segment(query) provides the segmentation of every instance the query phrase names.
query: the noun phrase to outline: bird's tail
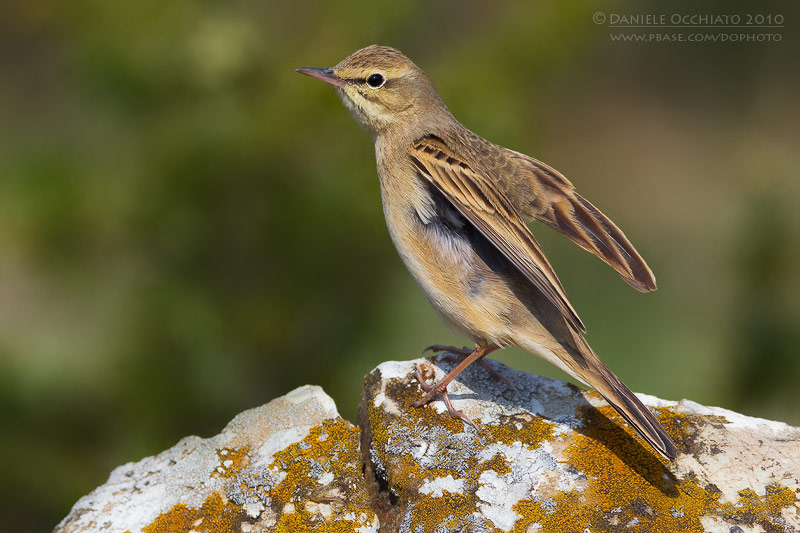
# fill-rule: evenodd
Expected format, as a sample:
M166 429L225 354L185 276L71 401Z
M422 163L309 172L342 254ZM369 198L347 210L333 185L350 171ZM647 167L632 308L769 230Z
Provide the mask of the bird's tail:
M622 381L602 362L584 340L581 347L586 365L579 368L571 367L579 379L598 391L619 414L658 452L664 457L671 461L675 459L677 455L676 445L659 421Z

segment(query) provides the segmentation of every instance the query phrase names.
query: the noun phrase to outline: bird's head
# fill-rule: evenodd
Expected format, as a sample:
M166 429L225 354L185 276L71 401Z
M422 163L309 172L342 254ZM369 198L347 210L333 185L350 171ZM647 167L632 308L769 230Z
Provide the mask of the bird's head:
M397 49L384 46L373 45L357 51L346 58L333 68L301 68L296 71L321 80L334 86L343 102L361 125L376 135L395 129L409 129L417 125L422 117L430 119L442 112L449 114L432 83L425 73Z

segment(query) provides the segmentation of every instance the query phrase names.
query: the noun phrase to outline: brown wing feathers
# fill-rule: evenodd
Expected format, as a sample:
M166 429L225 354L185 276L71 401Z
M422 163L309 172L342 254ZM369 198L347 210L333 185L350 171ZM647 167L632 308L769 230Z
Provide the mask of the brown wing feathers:
M494 186L478 173L474 172L468 164L460 160L439 140L427 138L415 143L411 153L412 160L423 176L427 179L488 239L556 306L571 325L581 332L586 331L584 326L568 299L562 286L540 247L515 210L503 194L496 190Z
M566 236L581 247L597 256L617 271L624 280L636 289L644 292L656 289L655 278L645 262L619 228L599 210L577 193L571 183L553 168L533 158L513 152L523 163L523 172L529 180L532 192L529 206L516 206L522 215L534 218Z
M581 331L586 330L569 301L557 277L538 244L519 216L532 218L563 234L581 247L597 256L617 271L626 282L640 291L651 291L656 289L655 278L647 265L619 228L592 204L577 193L571 183L555 169L526 155L497 147L519 163L520 173L526 178L530 188L530 194L513 194L502 189L507 185L501 181L494 182L490 170L485 177L480 170L475 170L437 137L427 137L415 142L411 153L413 161L423 175L444 194L447 199L553 302L572 325Z

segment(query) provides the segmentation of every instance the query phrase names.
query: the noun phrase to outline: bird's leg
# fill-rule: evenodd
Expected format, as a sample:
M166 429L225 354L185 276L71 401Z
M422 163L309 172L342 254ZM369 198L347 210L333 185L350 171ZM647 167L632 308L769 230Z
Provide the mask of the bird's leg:
M498 349L497 345L488 345L485 340L477 342L474 350L470 353L452 370L447 374L437 383L430 385L425 381L418 368L415 371L415 376L421 386L427 393L422 399L411 404L414 407L420 407L428 403L438 395L441 396L447 407L449 415L454 418L459 418L469 423L474 427L478 428L473 421L462 412L455 409L452 404L447 391L447 385L472 363L479 360L492 351ZM435 345L434 349L439 347Z
M437 391L438 383L432 385L427 383L421 373L418 366L415 370L415 377L423 390L429 392L422 400L412 403L412 407L420 407L431 401L436 394L440 394L447 408L449 415L453 418L460 418L478 430L477 425L464 413L454 408L447 392L446 387L440 392Z
M459 348L454 346L444 345L432 345L425 348L422 353L429 351L436 353L441 352L446 352L452 354L459 355L465 357L469 356L474 351L467 347Z
M438 352L445 352L452 355L459 356L462 358L467 357L474 352L467 347L459 348L453 346L437 345L432 345L424 349L423 354L427 351ZM488 372L493 379L502 381L508 385L513 386L509 380L493 371L485 361L482 358L478 360L478 364ZM488 345L484 354L485 355L499 349L498 345L493 343ZM444 357L451 360L456 359L454 356L449 358L445 355Z

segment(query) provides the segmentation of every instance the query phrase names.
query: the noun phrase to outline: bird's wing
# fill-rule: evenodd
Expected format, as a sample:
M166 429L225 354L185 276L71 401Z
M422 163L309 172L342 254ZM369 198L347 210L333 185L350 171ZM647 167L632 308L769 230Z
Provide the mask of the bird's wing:
M581 247L595 255L612 267L628 283L641 292L656 290L656 281L649 267L620 229L599 210L576 192L572 184L555 169L531 157L509 150L509 155L519 161L519 178L524 178L530 188L529 194L517 195L525 200L515 206L520 214L528 220L535 219L566 236Z
M440 139L433 137L426 137L414 143L411 149L411 159L422 175L443 194L446 199L525 275L559 310L569 323L581 332L585 332L585 328L567 297L561 284L539 245L504 194L498 190L489 177L475 170L462 158L457 155Z

